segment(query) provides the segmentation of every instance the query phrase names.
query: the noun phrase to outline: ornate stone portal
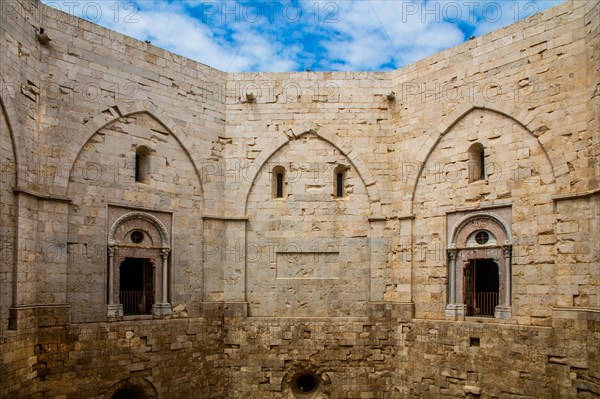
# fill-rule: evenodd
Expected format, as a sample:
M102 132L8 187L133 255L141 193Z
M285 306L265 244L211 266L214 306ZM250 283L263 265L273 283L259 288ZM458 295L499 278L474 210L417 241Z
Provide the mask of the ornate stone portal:
M511 265L512 237L509 225L497 212L473 212L465 215L454 224L449 233L448 262L449 272L449 298L445 313L447 317L456 320L463 320L468 315L466 288L468 284L468 270L472 261L481 260L493 260L499 271L498 303L494 311L494 318L507 319L511 317L512 309L511 298L512 270Z
M116 320L124 316L124 310L121 298L121 271L119 265L130 259L143 260L152 267L151 276L147 277L148 285L151 289L149 297L153 298L152 309L152 314L156 317L172 313L172 307L168 300L168 273L169 255L171 251L170 234L161 220L149 212L130 211L124 212L118 208L110 208L111 220L119 213L123 213L114 220L109 231L108 238L108 315L109 320Z

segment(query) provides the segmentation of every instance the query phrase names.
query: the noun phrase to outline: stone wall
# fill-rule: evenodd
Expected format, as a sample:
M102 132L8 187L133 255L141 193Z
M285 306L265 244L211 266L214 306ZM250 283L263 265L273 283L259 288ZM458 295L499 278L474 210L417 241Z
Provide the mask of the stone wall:
M6 119L6 114L4 111L0 113L0 124L2 124L0 131L0 218L0 262L2 266L0 269L0 305L1 329L5 330L7 326L8 314L8 310L12 301L12 292L13 270L15 251L15 200L11 188L14 187L17 173L16 165L8 123Z
M555 191L555 179L550 163L538 141L518 123L496 112L485 110L474 110L459 121L440 139L424 164L415 192L414 201L415 225L413 238L417 247L424 248L424 256L413 259L413 284L424 287L414 297L418 317L441 317L446 303L446 258L444 254L447 247L446 226L448 215L459 210L480 209L486 206L511 206L513 237L513 285L514 317L526 319L525 324L530 324L529 317L543 317L549 314L549 306L542 306L542 300L559 304L559 298L553 299L548 296L553 274L553 248L540 240L553 231L554 218L551 194ZM468 150L474 143L480 143L485 147L486 178L470 182L476 165L468 159Z
M126 382L130 385L151 387L157 397L187 398L194 397L224 397L225 386L220 384L219 371L223 341L222 319L209 319L193 318L157 322L153 320L138 320L134 322L114 323L74 324L68 327L44 327L36 331L37 340L31 346L23 347L28 335L10 331L5 335L3 344L6 368L0 393L3 398L20 397L36 398L49 397L74 398L78 397L109 398Z
M365 315L369 299L370 259L369 224L366 217L369 207L369 200L365 186L350 160L329 143L312 134L306 134L291 141L272 155L261 168L249 194L247 208L251 214L248 221L247 244L247 298L251 316L304 316L309 317ZM284 196L277 199L270 189L279 167L285 172ZM343 196L338 197L335 188L338 173L343 173Z
M600 3L572 1L392 72L225 73L65 14L31 0L0 4L0 183L0 398L109 398L120 389L129 388L148 398L309 398L296 386L299 376L316 379L315 398L500 397L600 397L600 239L599 164ZM449 251L456 250L452 234L474 215L493 218L504 240L482 248L510 259L510 268L499 264L501 301L512 300L502 317L467 317L449 308L452 282ZM162 259L166 259L167 307L153 315L121 316L111 308L111 283L119 285L118 274L110 280L110 261L133 255L153 259L153 290L162 296ZM485 166L483 179L478 177L473 144L482 144ZM116 220L132 211L149 218L115 226ZM150 228L146 233L144 243L132 242L129 230ZM36 41L35 30L43 25L52 41L44 45ZM136 154L144 155L144 177L136 179ZM462 291L464 257L456 275ZM277 173L283 176L281 197L277 193ZM342 179L342 196L337 195L337 173Z
M91 137L79 154L70 172L68 196L71 200L69 205L68 293L74 321L100 321L106 318L107 288L106 227L112 224L108 216L109 205L118 199L119 206L132 209L155 210L172 214L173 247L172 252L171 296L173 305L186 302L193 316L197 316L202 296L198 289L202 286L202 259L197 256L196 246L202 247L202 189L197 169L175 135L148 114L138 113L111 122ZM145 182L135 181L134 170L136 150L140 147L148 148L150 169Z

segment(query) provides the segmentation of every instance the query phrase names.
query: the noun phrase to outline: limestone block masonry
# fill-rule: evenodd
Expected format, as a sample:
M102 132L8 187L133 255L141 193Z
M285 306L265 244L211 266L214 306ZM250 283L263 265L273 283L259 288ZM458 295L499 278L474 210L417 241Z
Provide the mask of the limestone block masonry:
M448 398L600 398L600 1L570 1L392 72L225 73L63 13L33 0L0 2L0 398L273 399ZM42 27L50 42L35 35Z

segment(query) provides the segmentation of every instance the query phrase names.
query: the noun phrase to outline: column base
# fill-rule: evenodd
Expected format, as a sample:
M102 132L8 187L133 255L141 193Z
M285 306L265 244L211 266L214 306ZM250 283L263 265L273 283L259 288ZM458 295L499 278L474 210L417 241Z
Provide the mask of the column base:
M123 315L123 305L119 303L120 304L109 304L107 310L107 317L109 321L116 321L122 319Z
M494 316L495 318L500 319L509 319L512 315L512 307L510 306L502 306L498 305L495 309Z
M154 317L159 317L172 314L172 307L170 303L155 303L152 308L152 312Z
M467 311L467 305L463 304L448 304L445 310L445 314L446 318L451 320L458 321L464 321Z

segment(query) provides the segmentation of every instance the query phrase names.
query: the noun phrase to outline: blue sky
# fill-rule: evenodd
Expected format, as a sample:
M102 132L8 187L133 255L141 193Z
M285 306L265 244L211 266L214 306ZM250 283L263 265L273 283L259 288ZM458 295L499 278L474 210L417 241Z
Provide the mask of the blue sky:
M472 36L479 36L560 4L562 0L296 0L289 1L271 0L238 1L226 0L205 1L201 0L82 0L43 0L46 4L141 40L149 40L154 45L227 72L275 71L384 71L398 68L468 40Z

